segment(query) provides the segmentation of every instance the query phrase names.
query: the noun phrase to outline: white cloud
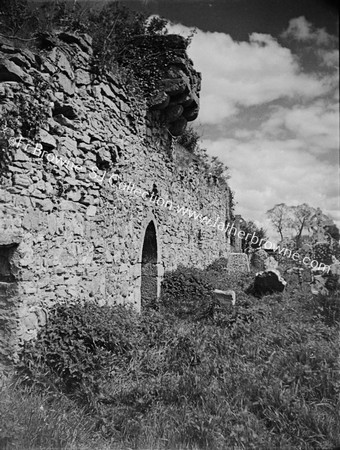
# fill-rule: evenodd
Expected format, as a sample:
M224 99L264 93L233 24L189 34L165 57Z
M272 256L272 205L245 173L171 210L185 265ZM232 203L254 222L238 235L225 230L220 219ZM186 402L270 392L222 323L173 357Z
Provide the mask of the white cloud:
M321 59L324 65L330 68L334 68L337 72L339 68L339 51L334 49L332 50L319 49L317 53Z
M220 158L230 169L231 177L230 183L232 188L236 193L237 211L247 219L255 219L265 224L265 212L277 203L300 204L305 202L315 207L320 206L325 213L329 214L336 220L340 219L337 214L338 208L338 194L337 185L332 181L336 179L338 172L337 167L331 164L321 164L315 155L308 153L301 148L301 142L297 140L256 139L245 141L224 138L216 141L208 140L204 141L204 145L209 149L209 153Z
M202 104L200 118L203 123L215 124L234 114L242 107L265 104L279 99L300 97L305 98L314 98L327 92L330 88L325 79L321 79L314 75L304 73L300 68L297 59L288 48L282 47L271 35L256 33L252 33L249 38L249 42L236 42L228 34L205 32L198 30L188 50L189 56L193 59L195 66L203 74L201 100ZM171 32L189 34L189 29L180 25L175 25L170 28Z
M299 16L301 17L290 19L288 29L283 32L281 36L284 38L292 38L299 41L311 42L314 41L318 45L328 45L335 41L335 37L327 33L325 29L315 29L311 23L307 21L304 16Z
M198 70L202 72L201 107L199 121L210 137L202 142L211 155L217 156L230 168L232 189L236 191L237 211L247 219L257 220L266 225L265 212L278 203L296 204L307 203L314 207L318 206L340 224L337 153L339 148L338 75L335 62L338 51L325 47L326 43L334 43L335 39L322 30L316 30L303 17L291 21L285 36L299 39L301 52L308 45L308 56L313 55L319 64L314 70L304 71L299 58L289 48L283 47L273 36L252 32L248 41L236 42L228 34L197 31L189 48L189 54ZM171 26L171 32L189 35L189 29L180 25Z
M321 99L308 105L294 105L290 108L279 107L271 113L271 117L262 123L261 128L258 134L265 136L267 135L285 138L288 133L300 142L300 147L306 151L327 159L333 157L333 161L339 147L339 112L337 102L329 102Z

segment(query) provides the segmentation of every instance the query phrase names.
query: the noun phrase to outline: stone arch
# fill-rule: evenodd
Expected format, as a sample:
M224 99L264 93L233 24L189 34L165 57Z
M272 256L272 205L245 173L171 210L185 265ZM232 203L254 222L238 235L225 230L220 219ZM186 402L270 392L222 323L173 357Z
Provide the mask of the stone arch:
M7 242L14 239L4 239L1 235L0 241L0 298L3 304L3 311L4 313L0 319L0 373L6 365L10 364L11 355L15 353L18 342L18 332L21 325L20 320L22 319L19 315L19 279L20 279L18 263L20 256L18 252L19 242Z
M156 228L154 222L151 220L147 226L144 235L141 259L141 307L155 300L158 296L158 248Z
M142 229L140 251L137 269L137 277L135 287L134 303L138 311L147 303L159 297L160 293L161 281L164 273L164 269L161 260L161 248L157 226L157 223L153 215L150 212L143 224Z

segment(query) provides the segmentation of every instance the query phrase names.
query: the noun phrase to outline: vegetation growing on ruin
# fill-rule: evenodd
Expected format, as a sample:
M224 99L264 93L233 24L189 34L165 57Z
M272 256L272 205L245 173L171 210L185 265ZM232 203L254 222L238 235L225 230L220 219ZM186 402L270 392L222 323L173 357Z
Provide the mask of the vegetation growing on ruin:
M165 298L161 299L159 310L149 309L139 315L120 306L112 308L75 304L56 307L46 328L41 331L35 344L28 344L22 356L16 385L3 389L0 402L1 431L0 440L3 448L20 449L46 448L159 449L193 448L197 449L254 448L331 448L339 445L338 364L337 332L339 323L338 301L336 297L311 296L307 286L301 288L291 278L287 292L257 299L245 294L244 289L251 281L252 275L235 276L228 274L217 264L204 271L184 268L166 276ZM195 297L209 297L209 286L221 289L234 288L237 296L236 308L216 308L213 315L188 314L190 304L195 307ZM166 298L171 296L185 298L186 304L185 314L173 313Z
M0 128L2 133L5 128L15 130L16 134L21 135L26 138L35 139L39 131L46 123L49 117L50 109L50 103L48 95L49 84L37 73L33 79L34 87L30 93L23 93L21 89L15 89L10 102L11 108L6 114L0 117Z
M148 40L150 38L165 35L167 22L164 18L155 17L148 19L143 14L131 11L117 2L108 3L103 9L95 9L85 4L56 0L41 3L33 8L27 0L14 0L10 2L0 0L0 14L1 36L13 39L16 45L36 49L46 46L49 40L53 41L53 33L57 30L89 34L92 38L94 51L92 65L93 71L99 76L108 71L118 72L127 86L132 97L148 98L157 94L157 89L174 58L179 58L175 50L167 46L162 39ZM46 82L36 77L34 80L35 88L32 92L33 102L29 101L26 94L18 92L13 99L13 109L0 122L0 127L6 126L20 132L24 137L35 138L38 130L47 118L49 112ZM199 158L208 175L221 181L227 181L226 167L216 158L209 159L206 150L199 145L200 136L193 127L188 127L177 142ZM186 46L190 43L192 36L186 39Z
M199 151L200 147L199 143L201 138L201 137L197 131L191 126L189 126L185 131L177 140L178 144L179 144L185 148L191 153L194 154Z
M251 249L256 249L262 247L258 244L262 241L264 242L268 240L267 234L266 230L262 227L258 227L253 221L247 221L242 219L240 223L240 230L243 231L244 235L241 240L242 250L243 252L247 252ZM257 236L258 240L256 243L251 242L252 236Z
M206 148L201 145L201 136L193 126L188 126L182 135L176 138L176 142L199 160L202 168L208 177L223 184L227 185L230 177L229 168L225 165L216 157L211 157L208 153ZM230 207L233 211L235 205L234 203L230 203ZM234 196L230 192L229 195Z
M40 4L32 10L27 0L14 0L9 3L3 0L0 4L0 23L2 27L2 35L17 39L18 43L39 47L39 42L42 36L53 33L57 28L72 32L87 33L93 38L93 70L99 74L119 68L124 70L126 80L135 80L146 98L155 94L161 78L162 79L176 53L161 40L155 40L146 44L141 38L163 35L167 33L167 22L164 18L154 17L148 20L145 15L132 11L118 2L111 2L105 5L101 10L74 2L55 0Z

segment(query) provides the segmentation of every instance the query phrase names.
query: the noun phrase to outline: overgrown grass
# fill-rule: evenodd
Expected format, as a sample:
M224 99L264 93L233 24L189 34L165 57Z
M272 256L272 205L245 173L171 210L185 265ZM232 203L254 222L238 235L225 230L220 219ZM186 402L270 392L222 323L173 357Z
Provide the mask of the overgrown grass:
M35 387L30 387L14 383L4 386L0 390L0 449L45 449L49 448L58 449L84 449L99 448L104 449L106 444L102 437L94 432L95 419L85 414L85 408L80 407L59 392L40 391Z
M36 345L26 349L18 381L1 403L1 416L5 418L7 448L28 449L50 447L60 448L179 449L213 449L333 448L339 444L338 324L339 320L338 298L312 298L309 293L295 286L281 294L255 299L244 294L242 290L249 280L249 276L228 278L215 270L205 274L211 283L219 288L234 287L239 298L235 310L216 308L213 316L180 318L172 311L148 309L140 316L116 306L109 314L107 309L92 304L86 311L81 305L60 311L40 337ZM88 373L73 378L69 385L69 369L81 355L79 365L88 367ZM58 364L51 364L51 353L59 347ZM89 369L93 360L102 362ZM71 319L76 311L79 320Z

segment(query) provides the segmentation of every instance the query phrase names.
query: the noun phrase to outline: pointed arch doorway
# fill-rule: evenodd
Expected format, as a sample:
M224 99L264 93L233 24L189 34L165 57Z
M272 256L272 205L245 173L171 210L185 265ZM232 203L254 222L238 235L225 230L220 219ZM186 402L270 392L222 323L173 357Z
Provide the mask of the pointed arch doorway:
M158 255L159 250L158 248L156 227L153 220L151 220L148 225L145 232L142 250L141 261L141 308L145 307L156 300L159 294L159 290Z

